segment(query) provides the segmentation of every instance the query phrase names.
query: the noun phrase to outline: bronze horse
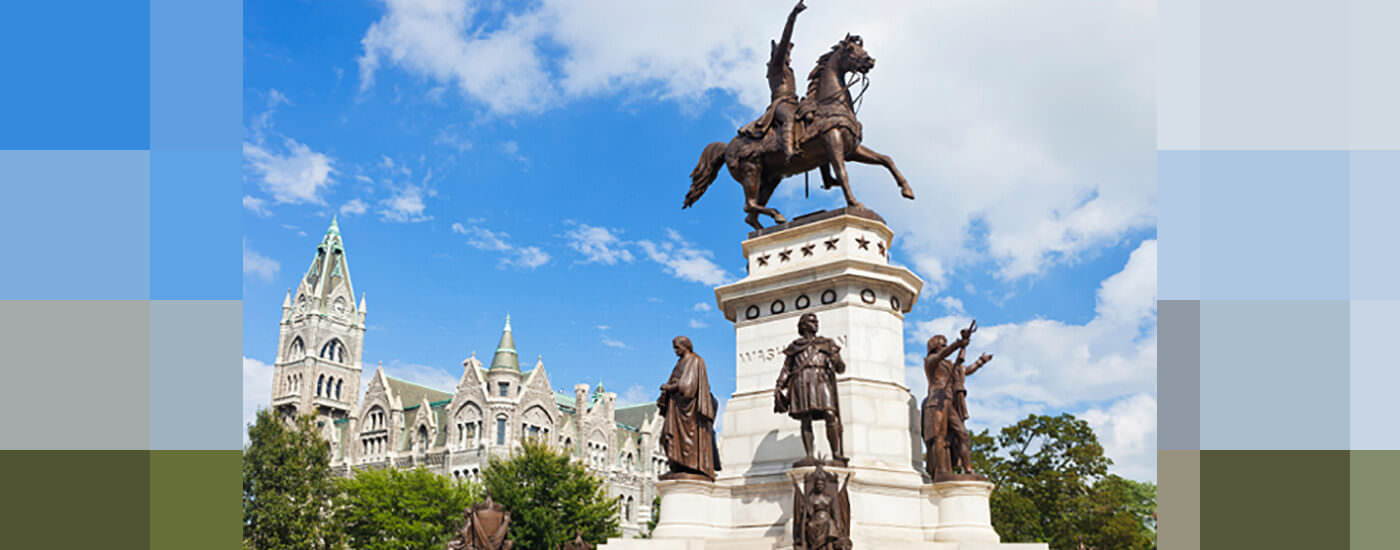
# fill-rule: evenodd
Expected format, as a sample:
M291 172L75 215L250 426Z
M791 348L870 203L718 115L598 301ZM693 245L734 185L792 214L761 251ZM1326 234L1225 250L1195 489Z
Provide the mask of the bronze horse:
M769 215L777 224L786 223L786 218L777 210L766 205L782 178L820 168L824 188L841 186L848 207L864 208L851 192L845 161L883 165L891 172L904 198L913 199L914 193L891 159L861 144L861 126L855 115L851 93L845 79L849 73L865 74L874 66L874 59L865 52L860 36L849 35L820 58L809 75L807 93L798 106L798 154L786 161L777 137L771 131L761 140L739 134L728 143L714 142L706 146L691 176L692 183L685 199L683 209L691 206L700 198L717 176L720 163L726 163L731 176L742 185L745 195L746 223L760 230L759 214Z

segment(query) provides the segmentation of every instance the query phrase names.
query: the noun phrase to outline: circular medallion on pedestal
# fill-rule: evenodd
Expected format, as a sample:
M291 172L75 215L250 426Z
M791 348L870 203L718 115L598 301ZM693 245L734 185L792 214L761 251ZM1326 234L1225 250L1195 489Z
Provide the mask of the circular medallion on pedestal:
M756 305L750 305L746 310L746 319L753 319L757 318L760 314L760 308Z
M773 301L770 305L770 312L773 314L779 314L784 312L786 307L784 302L780 299Z
M874 291L868 288L861 290L860 296L863 302L867 304L874 304L876 300L876 295Z
M803 294L796 298L795 303L796 309L801 310L807 308L810 304L810 300L807 295Z
M823 291L821 296L821 300L822 304L830 304L836 301L836 295L835 290L830 289Z

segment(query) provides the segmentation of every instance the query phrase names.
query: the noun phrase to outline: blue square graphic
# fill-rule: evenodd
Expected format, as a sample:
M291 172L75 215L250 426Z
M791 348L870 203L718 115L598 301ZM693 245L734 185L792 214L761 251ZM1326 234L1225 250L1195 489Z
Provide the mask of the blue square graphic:
M155 299L241 299L242 270L241 261L242 216L241 197L241 151L234 149L188 149L156 148L151 150L150 203L150 298Z
M1201 157L1201 269L1201 296L1203 300L1224 299L1281 300L1344 299L1348 298L1348 189L1349 157L1346 151L1286 151L1268 152L1238 151L1202 152Z
M238 0L153 0L151 4L151 84L150 93L151 115L150 144L153 149L167 146L240 148L242 138L242 2Z
M1357 151L1351 153L1349 197L1350 207L1350 256L1349 271L1350 297L1354 299L1400 299L1400 248L1396 245L1400 237L1400 171L1400 151Z
M0 151L0 168L6 191L0 206L0 257L9 268L0 270L0 299L91 300L140 300L149 299L150 249L149 153L145 151L10 151Z
M1198 300L1201 295L1201 153L1194 151L1159 151L1157 155L1158 194L1158 291L1160 300Z
M1202 301L1200 308L1200 434L1202 450L1343 450L1348 448L1349 342L1349 310L1347 301Z
M0 22L0 68L6 80L0 90L0 149L146 149L150 141L150 12L148 2L132 0L81 0L74 2L7 2L5 15Z

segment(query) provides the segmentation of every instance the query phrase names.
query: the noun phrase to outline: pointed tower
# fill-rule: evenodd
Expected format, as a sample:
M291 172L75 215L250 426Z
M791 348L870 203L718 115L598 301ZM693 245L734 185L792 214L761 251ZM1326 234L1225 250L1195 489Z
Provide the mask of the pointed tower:
M337 220L333 219L316 250L316 255L295 290L284 299L271 405L274 409L285 414L314 414L323 418L336 419L348 417L357 408L365 327L364 298L356 305L344 248Z
M514 431L520 427L519 411L517 406L521 393L522 374L519 365L519 360L513 337L509 315L507 315L500 341L486 373L487 385L487 402L495 418L492 423L491 445L502 445L508 447L521 435Z

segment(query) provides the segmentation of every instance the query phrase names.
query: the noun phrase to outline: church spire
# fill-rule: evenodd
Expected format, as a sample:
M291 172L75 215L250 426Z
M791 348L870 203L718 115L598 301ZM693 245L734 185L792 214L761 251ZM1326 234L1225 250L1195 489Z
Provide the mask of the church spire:
M519 366L518 355L516 350L511 328L509 315L507 315L505 324L499 344L491 363L490 369L503 368L509 368L519 371Z
M306 273L295 294L295 304L305 303L310 307L306 313L348 315L356 310L350 276L343 243L337 218L333 218L326 232L317 247L316 255Z

